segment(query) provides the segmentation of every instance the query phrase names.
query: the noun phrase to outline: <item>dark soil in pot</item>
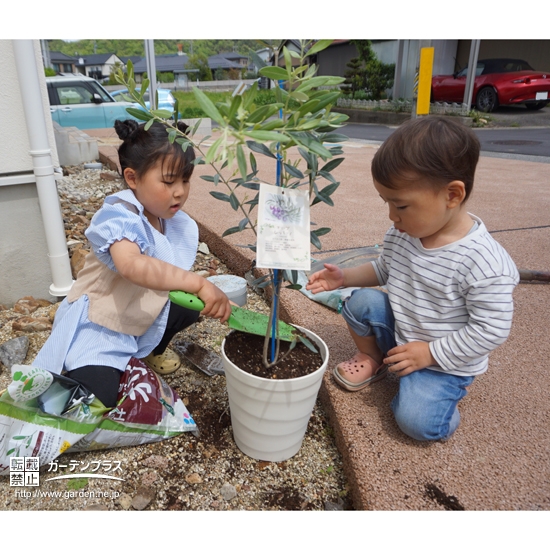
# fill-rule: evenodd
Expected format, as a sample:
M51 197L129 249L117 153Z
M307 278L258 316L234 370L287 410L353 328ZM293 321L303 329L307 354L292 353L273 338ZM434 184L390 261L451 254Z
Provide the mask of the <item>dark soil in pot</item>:
M305 376L314 372L322 366L323 359L319 350L316 354L303 344L299 342L288 356L275 365L269 368L264 367L262 357L265 337L237 331L233 331L225 339L224 351L229 360L245 372L262 378L275 379L291 379ZM283 356L288 350L290 346L289 342L281 341L279 357ZM308 340L318 349L313 340Z

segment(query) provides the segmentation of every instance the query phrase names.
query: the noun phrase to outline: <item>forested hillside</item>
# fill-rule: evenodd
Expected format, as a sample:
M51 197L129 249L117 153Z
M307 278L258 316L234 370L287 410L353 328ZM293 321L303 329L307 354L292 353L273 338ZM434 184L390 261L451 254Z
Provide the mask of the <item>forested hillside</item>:
M235 51L241 54L248 55L250 49L257 50L278 41L242 40L220 39L187 40L183 39L163 40L154 40L155 51L156 55L178 53L178 44L182 45L183 52L187 54L204 55L208 56L223 52ZM82 56L103 53L114 53L119 56L145 56L144 45L144 40L116 39L91 39L75 41L56 40L48 40L50 51L58 51L71 56Z

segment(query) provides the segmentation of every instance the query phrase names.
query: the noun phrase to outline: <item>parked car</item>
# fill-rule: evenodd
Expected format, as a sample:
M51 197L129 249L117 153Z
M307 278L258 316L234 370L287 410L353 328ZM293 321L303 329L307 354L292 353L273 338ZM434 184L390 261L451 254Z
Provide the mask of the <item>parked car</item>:
M533 110L541 109L550 102L550 72L536 71L526 62L520 59L503 58L499 59L486 59L477 62L472 102L476 109L483 112L491 112L499 106L522 104L528 109ZM432 101L463 103L468 67L452 75L437 75L432 78Z
M158 103L157 108L173 111L175 103L175 99L170 89L157 88L158 96ZM122 89L111 92L112 97L118 102L132 101L127 89ZM147 90L144 95L145 106L150 109L150 101L149 90ZM139 104L135 103L135 107L141 108ZM137 88L138 93L141 88Z
M107 128L112 128L116 119L134 118L127 113L126 108L135 106L129 102L116 102L111 96L98 82L91 78L83 75L61 75L53 77L46 77L46 81L50 105L50 110L53 120L64 127L76 127L80 129Z

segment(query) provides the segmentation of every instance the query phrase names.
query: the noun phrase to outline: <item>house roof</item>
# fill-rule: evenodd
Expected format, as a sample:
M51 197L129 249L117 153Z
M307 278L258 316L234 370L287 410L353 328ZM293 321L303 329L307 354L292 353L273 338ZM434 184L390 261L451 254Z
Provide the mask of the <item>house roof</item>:
M127 64L127 63L130 59L134 65L144 58L141 56L119 56L120 60L125 64Z
M222 52L218 54L217 55L225 58L229 60L233 60L248 59L248 56L243 55L238 53L239 52Z
M208 58L208 64L210 69L242 69L241 65L232 61L222 54L216 54ZM242 56L237 57L241 58Z
M55 51L51 51L49 52L50 60L53 62L71 62L75 63L78 59L72 56L69 56L61 52Z
M168 54L166 55L155 55L155 62L156 70L162 72L184 72L189 57L185 54L181 55L175 54ZM147 59L144 57L134 64L134 73L139 74L143 73L147 71Z
M117 54L111 53L107 53L105 54L94 54L83 56L78 56L77 65L81 66L98 65L104 64L112 56ZM82 59L82 63L78 62Z

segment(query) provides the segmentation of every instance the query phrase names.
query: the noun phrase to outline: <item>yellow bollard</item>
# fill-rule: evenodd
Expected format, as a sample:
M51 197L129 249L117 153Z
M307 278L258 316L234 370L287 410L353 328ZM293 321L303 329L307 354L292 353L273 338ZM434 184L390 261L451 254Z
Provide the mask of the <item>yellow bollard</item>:
M416 113L417 115L429 115L430 105L431 86L434 54L434 47L427 47L425 48L421 48L420 55L420 60L418 80L418 91Z

